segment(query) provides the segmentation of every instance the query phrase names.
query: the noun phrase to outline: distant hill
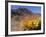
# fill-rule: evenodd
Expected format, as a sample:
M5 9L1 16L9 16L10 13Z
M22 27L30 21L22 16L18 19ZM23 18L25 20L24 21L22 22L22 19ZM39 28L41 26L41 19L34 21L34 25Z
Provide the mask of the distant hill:
M17 15L29 14L32 14L32 11L31 11L26 8L20 8L13 10L11 8L11 13Z

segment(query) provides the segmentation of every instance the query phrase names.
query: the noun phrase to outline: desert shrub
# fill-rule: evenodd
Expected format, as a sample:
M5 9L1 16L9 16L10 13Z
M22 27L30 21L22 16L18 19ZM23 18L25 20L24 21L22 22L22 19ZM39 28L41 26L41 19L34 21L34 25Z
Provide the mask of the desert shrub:
M35 19L37 20L25 20L24 23L25 29L32 30L39 30L41 26L40 27L41 23L41 20L37 19L39 20Z

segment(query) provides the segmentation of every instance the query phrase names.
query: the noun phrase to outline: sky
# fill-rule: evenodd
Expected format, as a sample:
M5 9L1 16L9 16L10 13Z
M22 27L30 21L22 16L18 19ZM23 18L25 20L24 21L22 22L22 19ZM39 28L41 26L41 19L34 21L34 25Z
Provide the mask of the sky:
M15 11L15 9L20 8L26 8L30 10L34 13L41 13L41 6L23 6L15 5L11 5L11 9Z

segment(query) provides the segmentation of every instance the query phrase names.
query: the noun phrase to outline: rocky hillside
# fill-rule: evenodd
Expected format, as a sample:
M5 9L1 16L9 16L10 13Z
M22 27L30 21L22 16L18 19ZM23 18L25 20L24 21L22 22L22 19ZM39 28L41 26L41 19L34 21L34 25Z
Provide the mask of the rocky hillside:
M15 10L15 11L14 13L11 9L11 31L20 31L33 30L37 30L41 29L41 15L39 14L32 13L32 11L27 10L29 9L23 8L19 8Z

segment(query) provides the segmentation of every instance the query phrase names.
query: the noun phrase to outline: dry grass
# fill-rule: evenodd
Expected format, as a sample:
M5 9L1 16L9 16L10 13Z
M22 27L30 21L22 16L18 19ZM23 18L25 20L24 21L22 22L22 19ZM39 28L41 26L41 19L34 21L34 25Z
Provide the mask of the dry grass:
M38 27L39 25L38 26L40 19L41 21L41 17L39 15L34 14L32 15L19 16L13 16L11 20L11 31L23 31L26 30L24 31L31 29L29 30L33 30L33 29ZM15 18L19 17L19 21ZM17 21L16 22L16 20L17 20Z

